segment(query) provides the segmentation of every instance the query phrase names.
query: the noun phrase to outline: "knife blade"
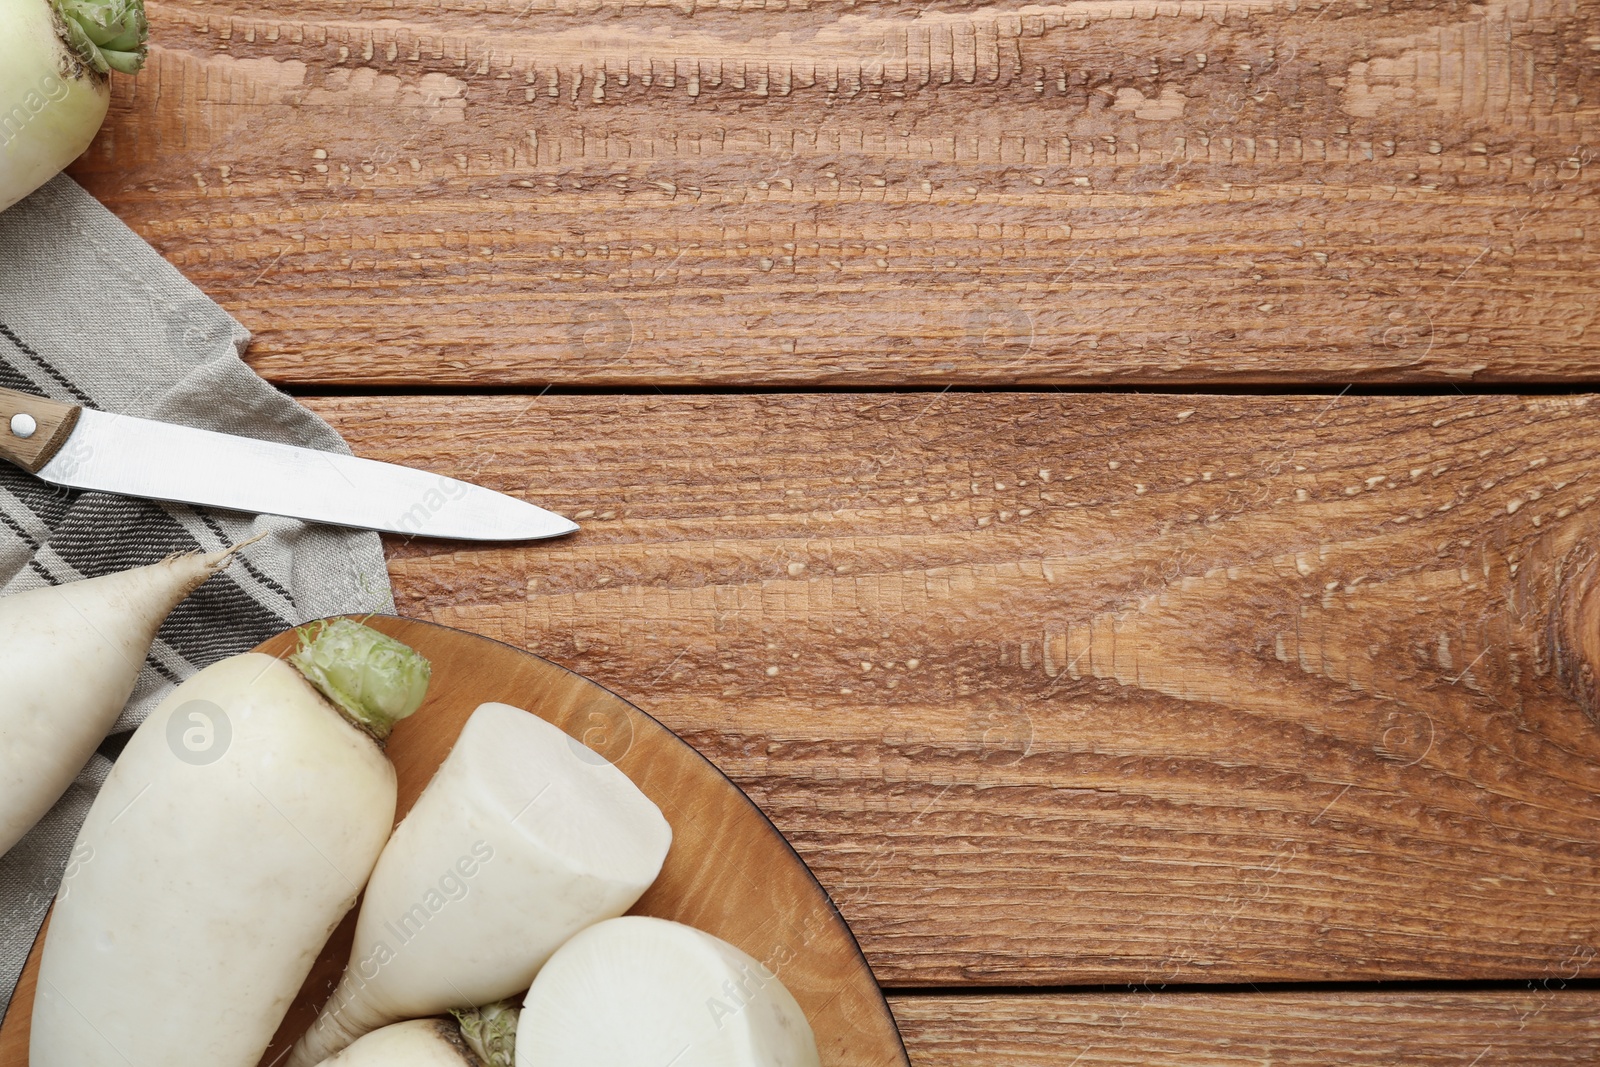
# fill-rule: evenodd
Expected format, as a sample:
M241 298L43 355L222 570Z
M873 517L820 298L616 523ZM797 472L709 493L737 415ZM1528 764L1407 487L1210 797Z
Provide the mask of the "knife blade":
M485 541L532 540L562 535L579 529L571 520L516 498L463 481L403 466L101 411L0 389L0 456L52 484L159 500L286 516L316 522L416 536Z

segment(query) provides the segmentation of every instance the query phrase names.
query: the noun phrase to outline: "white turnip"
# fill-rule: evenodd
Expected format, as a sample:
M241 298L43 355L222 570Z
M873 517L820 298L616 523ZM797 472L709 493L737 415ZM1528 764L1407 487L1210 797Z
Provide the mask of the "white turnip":
M819 1055L812 1030L801 1008L774 973L737 948L703 931L662 919L626 915L594 925L573 937L546 963L527 994L517 1025L515 1067L771 1067L819 1067Z
M33 1067L177 1067L254 1067L333 927L354 902L390 832L396 804L396 774L378 744L394 721L414 711L425 693L429 665L415 652L372 629L342 620L302 632L302 648L289 663L261 654L238 655L207 668L180 685L135 732L97 798L77 840L87 857L58 901L46 936L33 1015L30 1060Z
M109 103L108 72L135 73L144 60L148 29L141 0L0 0L0 169L0 210L9 206L49 180L89 146L107 113Z
M114 723L132 693L147 654L165 617L191 592L224 566L234 552L177 556L157 564L63 585L39 588L0 599L0 854L14 846L62 795Z
M657 808L621 771L547 721L507 704L487 703L474 710L448 756L383 851L363 899L352 954L339 986L288 1061L289 1067L310 1067L369 1031L393 1021L494 1002L525 990L541 965L566 939L587 925L626 912L655 879L670 847L671 829Z
M440 1019L424 1019L396 1023L369 1033L344 1050L323 1062L328 1067L482 1067L481 1062L464 1041L456 1025Z

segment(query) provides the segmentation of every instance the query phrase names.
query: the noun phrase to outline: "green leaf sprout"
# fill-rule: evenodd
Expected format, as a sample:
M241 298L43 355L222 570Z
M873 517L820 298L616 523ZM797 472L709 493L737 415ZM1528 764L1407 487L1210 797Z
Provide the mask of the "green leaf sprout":
M386 739L395 723L416 711L425 697L431 676L431 664L412 648L372 628L343 617L299 629L300 648L289 660L316 688L350 718L380 741Z

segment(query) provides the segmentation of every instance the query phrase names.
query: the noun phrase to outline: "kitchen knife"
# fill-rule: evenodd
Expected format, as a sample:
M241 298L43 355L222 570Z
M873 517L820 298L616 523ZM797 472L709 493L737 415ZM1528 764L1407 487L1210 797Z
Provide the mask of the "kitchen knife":
M342 526L429 537L492 541L528 540L558 536L579 529L571 520L523 501L469 483L402 466L94 410L0 388L0 457L53 484L144 498L279 515Z

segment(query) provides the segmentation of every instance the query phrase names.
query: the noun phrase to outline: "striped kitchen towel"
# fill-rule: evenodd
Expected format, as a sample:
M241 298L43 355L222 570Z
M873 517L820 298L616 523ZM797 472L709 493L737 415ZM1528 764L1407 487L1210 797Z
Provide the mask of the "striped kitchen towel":
M0 860L0 1011L8 1003L29 948L61 879L76 833L124 738L177 682L214 661L249 649L274 633L323 615L394 610L381 546L377 535L264 517L59 489L0 462L0 595L159 561L174 552L218 549L264 532L268 535L179 606L163 628L114 733L47 818ZM77 185L63 176L0 215L0 386L106 410L341 452L349 450L330 426L255 375L239 358L249 339L244 329Z

